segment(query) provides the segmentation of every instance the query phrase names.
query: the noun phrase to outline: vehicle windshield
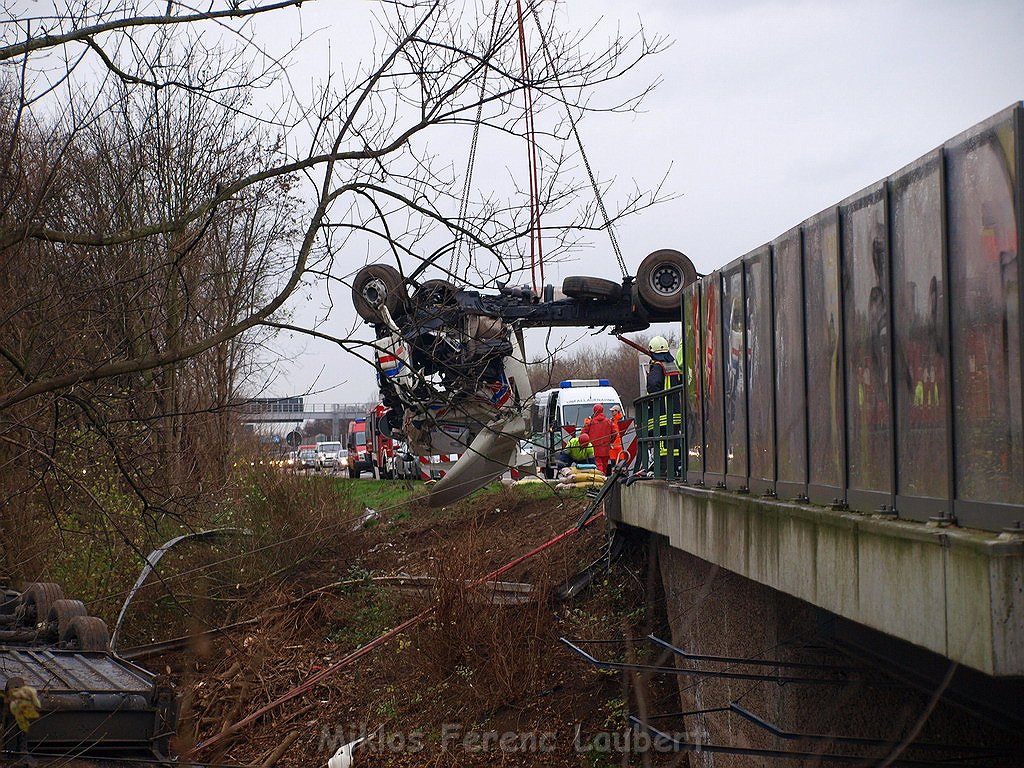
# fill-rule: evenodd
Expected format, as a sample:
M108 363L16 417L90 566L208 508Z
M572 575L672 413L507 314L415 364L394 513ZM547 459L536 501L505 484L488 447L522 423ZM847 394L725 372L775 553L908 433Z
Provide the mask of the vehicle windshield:
M578 403L574 404L566 404L562 406L562 426L574 425L578 428L584 424L585 419L592 416L595 403ZM610 418L611 409L613 405L618 405L618 402L606 402L602 403L606 416Z
M354 439L355 444L361 446L366 444L366 432L355 432L354 435L355 441Z
M299 455L300 458L312 458L316 456L316 451L312 449L305 449L300 452Z
M340 442L327 442L320 445L319 450L323 452L338 452L341 450L341 446Z

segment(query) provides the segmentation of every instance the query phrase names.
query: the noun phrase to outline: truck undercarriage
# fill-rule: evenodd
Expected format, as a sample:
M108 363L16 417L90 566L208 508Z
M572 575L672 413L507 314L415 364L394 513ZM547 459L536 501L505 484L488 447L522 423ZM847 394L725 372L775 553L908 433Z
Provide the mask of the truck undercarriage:
M679 251L663 249L646 256L635 276L625 276L621 283L587 276L567 277L557 298L553 286L546 285L539 296L528 286L499 285L496 294L463 288L445 280L404 278L396 268L381 264L367 265L356 274L352 287L353 303L360 317L376 330L376 371L383 404L389 409L381 425L394 437L404 439L416 454L463 453L458 465L430 490L433 504L448 503L489 482L509 465L518 440L526 436L526 421L523 416L532 402L522 330L531 327L571 327L608 328L613 333L645 330L651 323L678 320L682 293L698 276L690 260Z

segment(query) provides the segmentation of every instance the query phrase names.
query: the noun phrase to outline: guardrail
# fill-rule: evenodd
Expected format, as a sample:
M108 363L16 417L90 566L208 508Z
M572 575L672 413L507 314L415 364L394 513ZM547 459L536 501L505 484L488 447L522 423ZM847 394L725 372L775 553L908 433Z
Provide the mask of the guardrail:
M634 403L637 434L637 455L640 468L653 471L655 478L667 480L685 480L685 460L683 454L686 449L687 441L684 421L686 412L684 407L685 389L684 384L637 399Z

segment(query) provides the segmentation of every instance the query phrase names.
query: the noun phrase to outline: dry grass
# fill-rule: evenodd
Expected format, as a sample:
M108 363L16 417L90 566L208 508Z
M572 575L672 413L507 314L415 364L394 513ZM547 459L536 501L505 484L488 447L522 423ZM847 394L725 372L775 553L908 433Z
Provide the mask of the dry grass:
M491 604L491 588L485 585L469 589L464 586L488 570L480 554L486 548L478 526L471 526L462 540L437 555L433 574L436 578L433 615L415 634L413 642L421 660L420 668L426 685L441 683L455 674L468 683L459 705L467 721L537 688L550 664L544 652L551 639L553 618L548 601L549 585L543 578L535 583L534 599L525 605L505 606Z

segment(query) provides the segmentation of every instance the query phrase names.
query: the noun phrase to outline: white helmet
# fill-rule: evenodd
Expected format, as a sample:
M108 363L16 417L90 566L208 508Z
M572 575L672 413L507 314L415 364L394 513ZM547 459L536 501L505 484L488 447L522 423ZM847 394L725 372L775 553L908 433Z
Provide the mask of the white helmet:
M649 350L653 353L661 353L670 351L668 342L664 337L659 335L652 338L649 344Z

